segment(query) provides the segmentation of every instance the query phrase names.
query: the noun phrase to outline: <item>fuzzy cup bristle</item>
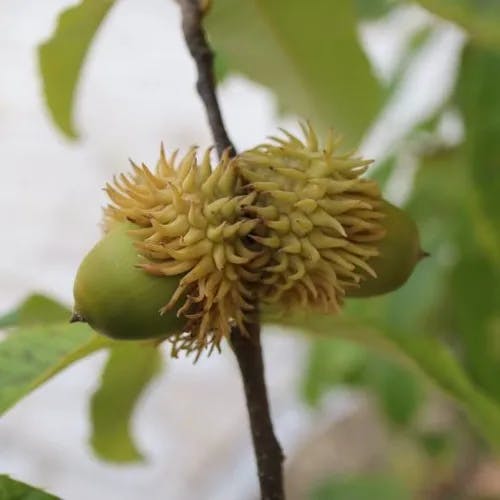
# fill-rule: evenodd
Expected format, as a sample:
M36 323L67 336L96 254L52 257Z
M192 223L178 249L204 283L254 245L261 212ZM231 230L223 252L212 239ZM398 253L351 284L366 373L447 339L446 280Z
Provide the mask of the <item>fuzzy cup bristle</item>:
M373 181L360 178L371 162L354 156L352 152L343 154L337 152L341 140L330 131L323 147L310 126L303 126L304 142L284 130L284 138L276 138L240 155L237 161L240 174L249 192L257 193L254 203L246 209L248 214L261 220L261 235L252 236L266 251L267 261L262 269L262 287L258 295L263 303L274 304L285 310L293 308L312 309L324 312L338 312L347 289L358 285L365 275L376 275L367 260L378 255L377 244L384 236L385 232L380 222L384 215L379 210L381 199L377 184Z
M115 221L130 221L140 227L133 232L138 252L149 261L140 266L145 272L158 276L183 275L175 292L162 309L163 314L175 308L179 317L185 318L185 333L176 337L174 348L199 351L205 347L218 347L222 338L228 336L231 328L235 324L245 331L245 324L254 307L255 293L251 283L258 282L259 274L250 270L248 266L259 254L245 245L246 238L259 222L245 215L244 208L253 203L257 193L238 194L241 190L234 162L226 152L216 168L211 167L210 150L206 152L200 164L197 160L196 149L192 150L178 162L175 154L168 161L162 149L160 160L154 173L145 166L133 165L133 174L115 178L113 185L107 185L106 190L113 203L105 212L108 227Z

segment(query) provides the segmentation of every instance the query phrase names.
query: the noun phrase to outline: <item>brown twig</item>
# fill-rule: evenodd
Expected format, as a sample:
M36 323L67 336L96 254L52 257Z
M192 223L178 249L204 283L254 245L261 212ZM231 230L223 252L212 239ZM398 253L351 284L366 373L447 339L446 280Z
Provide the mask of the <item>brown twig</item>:
M227 147L234 154L235 150L226 132L216 94L213 66L214 55L207 41L205 33L202 25L203 15L199 0L178 0L182 14L182 27L185 40L191 55L196 63L198 77L196 85L199 94L204 104L210 126L219 157Z
M256 323L251 325L250 336L243 335L238 328L234 328L231 335L231 344L237 359L242 377L246 398L252 436L255 452L262 500L284 500L282 464L283 455L280 445L274 433L270 412L264 374L264 369L260 339L260 325Z
M255 321L248 326L249 335L243 334L239 328L234 327L231 332L231 345L237 359L241 374L245 393L253 443L256 459L262 500L283 500L284 496L282 467L283 455L280 445L274 433L270 412L265 381L258 315L255 315ZM213 54L208 44L202 24L203 14L199 0L178 0L182 14L182 27L187 46L196 64L198 73L197 90L204 104L219 157L228 147L232 155L236 153L226 131L216 95L213 68Z

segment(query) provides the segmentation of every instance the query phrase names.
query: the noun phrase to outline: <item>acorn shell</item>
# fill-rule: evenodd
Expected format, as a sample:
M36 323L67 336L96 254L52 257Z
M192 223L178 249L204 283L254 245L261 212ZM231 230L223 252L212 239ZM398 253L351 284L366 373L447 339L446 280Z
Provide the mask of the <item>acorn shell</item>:
M149 275L137 266L143 262L136 249L130 231L137 227L129 223L116 223L84 258L78 270L74 285L74 317L86 322L95 330L114 339L127 340L147 339L167 337L181 331L184 321L178 318L175 309L160 315L160 309L176 290L181 277L160 277Z
M378 244L379 255L375 256L367 261L377 276L364 277L357 287L347 288L346 297L369 297L388 293L401 287L410 277L416 265L426 254L421 248L419 234L416 224L406 212L384 200L379 208L384 217L381 222L386 231L386 235Z

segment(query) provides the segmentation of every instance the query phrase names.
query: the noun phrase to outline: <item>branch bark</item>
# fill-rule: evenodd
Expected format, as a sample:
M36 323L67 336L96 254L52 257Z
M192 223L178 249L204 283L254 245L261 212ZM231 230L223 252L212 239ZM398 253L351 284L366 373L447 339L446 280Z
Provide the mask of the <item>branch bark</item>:
M274 433L268 400L264 372L264 368L260 338L260 325L256 323L251 325L250 336L243 335L238 328L234 328L231 335L231 344L239 365L244 387L257 466L262 500L284 500L282 463L284 457L279 443Z
M271 418L264 372L264 367L260 337L260 324L257 314L253 324L246 326L250 335L246 335L237 327L233 327L231 334L231 346L236 357L242 378L258 472L262 500L284 500L282 463L283 455L281 447L275 435ZM233 156L236 152L230 140L225 128L216 94L213 67L213 53L208 43L202 24L204 14L199 0L178 0L182 15L182 28L187 46L196 64L198 76L196 87L204 105L219 157L228 148Z
M232 154L235 154L235 150L229 138L225 128L217 98L213 65L214 55L207 41L202 22L204 13L201 8L199 0L177 0L181 7L182 19L182 27L186 43L191 55L196 63L198 77L196 85L197 90L203 102L216 147L219 156L221 156L224 150L229 148Z

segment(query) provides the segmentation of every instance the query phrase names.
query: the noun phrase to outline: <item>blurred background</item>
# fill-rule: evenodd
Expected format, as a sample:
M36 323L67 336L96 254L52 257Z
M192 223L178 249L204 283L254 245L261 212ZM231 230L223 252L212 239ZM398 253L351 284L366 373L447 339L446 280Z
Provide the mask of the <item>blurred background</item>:
M320 129L333 126L366 157L376 159L370 175L378 179L388 200L407 209L418 223L425 249L431 253L403 288L390 296L348 303L341 318L308 318L301 324L264 326L264 353L275 428L285 450L287 487L289 500L491 499L500 498L500 463L494 454L500 447L500 140L500 8L497 2L354 0L334 2L271 2L215 0L206 25L215 50L220 102L229 132L238 150L251 147L281 126L298 132L297 120L309 117ZM7 344L24 326L8 319L30 300L48 307L72 306L72 281L81 258L100 237L101 208L106 202L102 187L115 174L128 169L128 158L153 165L162 140L168 150L212 143L204 111L194 90L195 70L181 37L179 8L172 0L117 0L104 18L87 52L72 110L56 101L66 95L65 69L75 63L64 44L41 75L38 46L54 34L60 12L81 2L62 0L0 0L0 151L2 179L0 186L0 337ZM4 414L0 420L0 471L69 500L257 499L257 479L237 366L227 348L193 366L192 359L169 359L166 346L164 368L145 389L123 431L143 461L133 461L113 443L99 443L99 425L90 409L108 354L101 351L74 364ZM7 384L6 372L0 344L0 387Z

